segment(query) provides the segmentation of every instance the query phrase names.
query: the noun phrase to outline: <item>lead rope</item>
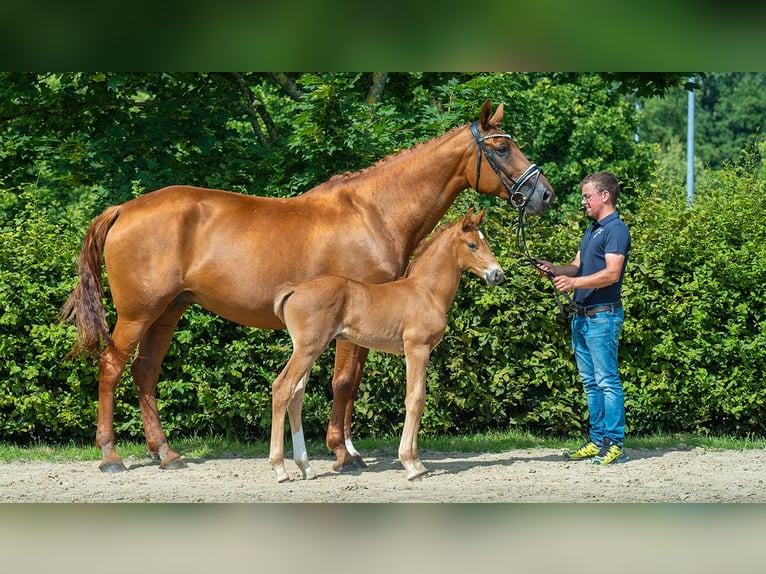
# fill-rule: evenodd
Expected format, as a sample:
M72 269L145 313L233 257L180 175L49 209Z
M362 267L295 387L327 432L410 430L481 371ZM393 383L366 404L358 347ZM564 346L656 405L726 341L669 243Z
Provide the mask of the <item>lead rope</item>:
M518 220L516 230L516 241L517 249L523 258L517 262L521 266L529 266L539 270L543 271L553 287L553 292L558 308L558 320L563 323L568 323L574 312L578 311L580 307L571 297L568 292L560 292L555 286L553 282L554 274L548 271L540 269L539 264L539 260L530 254L526 243L525 234L524 215L525 207L518 207ZM571 311L567 312L562 300L562 295L566 300Z

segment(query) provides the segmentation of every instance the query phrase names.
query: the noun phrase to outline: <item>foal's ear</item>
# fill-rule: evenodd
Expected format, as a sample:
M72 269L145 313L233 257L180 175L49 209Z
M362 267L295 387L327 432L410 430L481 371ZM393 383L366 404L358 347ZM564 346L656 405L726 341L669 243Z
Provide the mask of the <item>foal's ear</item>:
M482 105L480 116L480 125L483 131L486 131L490 129L499 127L504 114L504 104L500 103L493 116L492 113L490 101L488 98Z
M462 227L463 231L468 231L478 229L478 227L481 223L484 217L486 208L482 208L482 209L478 214L474 215L475 211L473 207L471 207L466 214L463 219L462 223Z

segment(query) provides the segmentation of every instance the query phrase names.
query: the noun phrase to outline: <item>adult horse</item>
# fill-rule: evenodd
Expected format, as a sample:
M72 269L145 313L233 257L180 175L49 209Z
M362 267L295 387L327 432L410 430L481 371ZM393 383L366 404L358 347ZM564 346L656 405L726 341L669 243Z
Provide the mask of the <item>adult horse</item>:
M148 450L161 458L160 469L185 467L182 457L169 446L161 424L155 397L160 367L181 316L193 302L225 318L252 327L282 329L286 326L274 315L273 303L277 288L285 282L300 282L325 273L344 276L376 284L400 278L416 245L435 227L459 193L468 187L504 199L533 215L547 211L555 193L538 167L530 163L509 135L500 132L503 103L493 113L489 101L484 102L477 121L391 156L362 171L333 178L296 198L267 198L185 186L170 186L109 208L94 219L86 233L78 262L80 280L62 308L61 317L77 325L78 341L73 351L99 353L99 392L96 442L103 456L98 468L107 473L126 469L114 446L114 392L127 362L135 355L130 368L136 385ZM337 342L333 382L333 403L326 436L327 447L336 454L335 470L364 464L350 441L353 404L368 351L351 343ZM105 266L117 319L110 336L102 301L102 260Z
M284 463L284 417L287 409L291 429L302 429L301 415L304 391L313 364L333 339L349 341L362 347L405 356L406 369L405 418L398 454L409 480L417 479L427 472L418 455L417 437L426 397L426 372L431 353L443 337L446 326L446 315L453 302L464 270L469 270L491 286L497 286L503 279L503 272L479 227L485 215L484 209L477 215L472 207L463 218L443 227L420 247L402 279L382 284L371 284L333 275L320 276L298 284L286 284L278 290L273 311L286 325L293 343L293 354L273 384L272 403L272 425L269 460L280 483L289 479ZM315 478L304 445L293 440L293 458L305 478Z

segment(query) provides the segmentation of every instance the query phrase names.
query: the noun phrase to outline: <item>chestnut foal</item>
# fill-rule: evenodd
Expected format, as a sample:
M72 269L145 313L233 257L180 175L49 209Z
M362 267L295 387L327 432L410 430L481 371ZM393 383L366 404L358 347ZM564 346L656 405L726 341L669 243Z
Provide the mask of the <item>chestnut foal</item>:
M428 472L418 457L417 436L425 401L426 371L431 352L442 339L446 326L446 315L455 297L463 271L468 269L494 287L503 280L503 272L478 227L484 218L485 210L475 214L471 208L463 218L444 227L421 246L402 279L384 284L370 284L339 276L324 275L299 284L287 284L278 289L273 311L286 325L293 342L292 356L273 384L273 413L269 460L275 470L278 483L289 479L284 464L284 419L287 410L293 437L294 459L304 477L310 479L317 476L310 465L304 444L295 435L302 431L301 414L307 378L315 361L334 339L351 342L362 347L406 356L406 415L398 453L408 479L413 480Z

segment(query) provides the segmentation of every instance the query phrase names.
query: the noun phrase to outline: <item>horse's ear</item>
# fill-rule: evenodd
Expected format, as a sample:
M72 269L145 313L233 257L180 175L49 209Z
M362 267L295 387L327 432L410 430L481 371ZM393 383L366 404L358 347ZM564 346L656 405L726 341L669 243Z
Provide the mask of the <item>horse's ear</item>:
M488 98L482 106L480 116L480 124L483 131L487 131L492 128L497 128L500 126L504 113L504 104L500 102L493 116L492 114L490 101Z
M492 113L490 100L486 99L483 104L480 112L479 123L482 131L487 131L491 127L490 122L491 113Z
M482 208L482 209L476 216L474 220L476 226L478 227L482 222L485 216L486 208Z
M500 103L491 119L489 121L489 125L494 128L498 128L502 121L504 113L504 104Z

